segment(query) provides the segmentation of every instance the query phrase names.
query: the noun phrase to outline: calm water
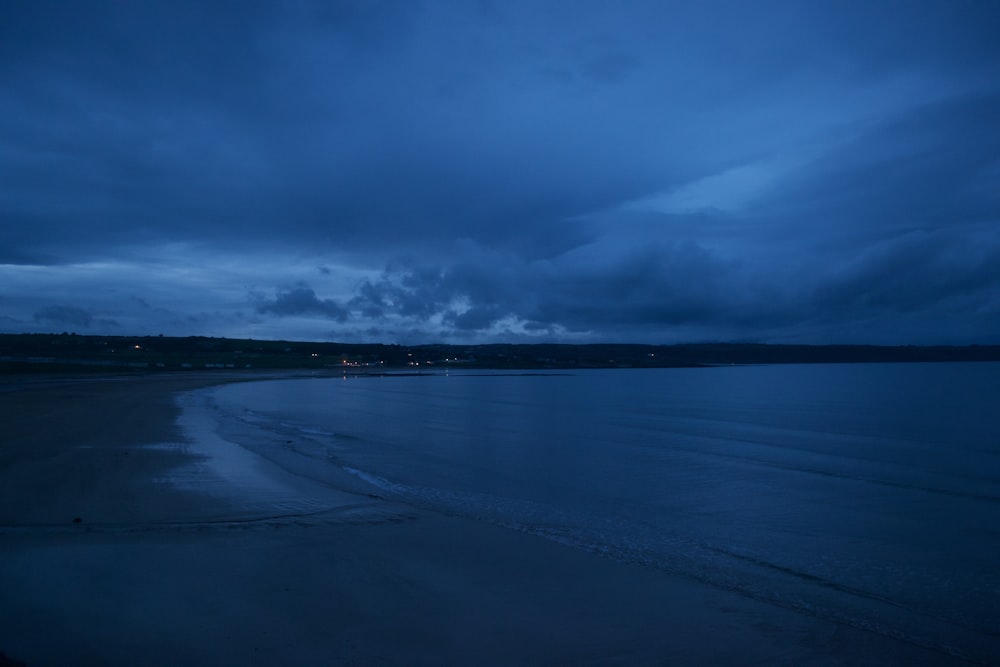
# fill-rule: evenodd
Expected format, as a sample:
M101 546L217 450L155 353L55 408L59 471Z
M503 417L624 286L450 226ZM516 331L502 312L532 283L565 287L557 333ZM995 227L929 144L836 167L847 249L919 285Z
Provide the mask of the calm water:
M380 494L439 511L502 524L616 558L675 573L819 617L837 620L978 661L1000 663L1000 363L757 366L695 369L581 371L570 375L451 375L273 381L224 386L209 393L228 436L291 468L306 460L311 475L342 486L344 478Z

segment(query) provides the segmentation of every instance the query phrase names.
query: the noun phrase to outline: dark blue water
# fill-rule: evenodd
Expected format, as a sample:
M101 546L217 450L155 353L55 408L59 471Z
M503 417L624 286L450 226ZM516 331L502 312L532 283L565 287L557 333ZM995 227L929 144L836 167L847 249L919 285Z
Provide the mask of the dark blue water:
M230 385L212 391L222 421L271 437L244 438L256 451L294 468L294 459L310 460L311 474L340 485L346 476L380 494L420 506L509 526L618 559L686 576L768 602L982 662L1000 661L1000 363L759 366L691 369L581 371L570 375L450 375L278 381Z

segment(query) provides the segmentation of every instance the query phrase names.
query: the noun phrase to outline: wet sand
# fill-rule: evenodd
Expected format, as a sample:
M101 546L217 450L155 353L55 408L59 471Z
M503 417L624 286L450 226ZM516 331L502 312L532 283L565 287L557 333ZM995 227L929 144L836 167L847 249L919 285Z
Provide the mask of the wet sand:
M662 572L617 562L534 536L464 519L440 515L321 485L248 457L246 450L218 438L195 414L181 416L175 393L232 379L227 375L65 379L4 378L0 389L0 651L33 667L68 665L320 665L785 664L808 665L958 664L935 652L770 605Z

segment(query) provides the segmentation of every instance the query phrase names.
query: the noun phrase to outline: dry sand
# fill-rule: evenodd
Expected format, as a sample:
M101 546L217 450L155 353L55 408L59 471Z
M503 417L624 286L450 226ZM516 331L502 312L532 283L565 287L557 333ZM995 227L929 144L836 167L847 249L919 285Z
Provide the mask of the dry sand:
M232 379L204 375L67 379L5 378L0 387L0 651L33 667L72 665L437 665L948 664L946 656L838 624L812 618L668 574L617 562L512 530L436 514L320 486L258 461L251 477L213 475L210 456L249 454L209 432L183 432L174 393Z

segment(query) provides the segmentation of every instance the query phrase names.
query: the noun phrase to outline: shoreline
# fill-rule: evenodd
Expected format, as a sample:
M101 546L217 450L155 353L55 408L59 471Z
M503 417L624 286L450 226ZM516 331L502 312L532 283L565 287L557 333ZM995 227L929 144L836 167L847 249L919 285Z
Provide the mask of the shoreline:
M666 573L618 562L533 535L338 491L246 457L246 450L213 435L211 423L177 404L177 394L227 382L312 376L267 373L256 376L77 378L4 385L0 413L6 431L0 453L0 600L0 651L29 665L301 664L801 664L964 664L961 660L857 629L813 618ZM260 508L304 499L319 506L279 515ZM228 446L242 459L230 480L218 465ZM189 469L208 466L192 477Z

